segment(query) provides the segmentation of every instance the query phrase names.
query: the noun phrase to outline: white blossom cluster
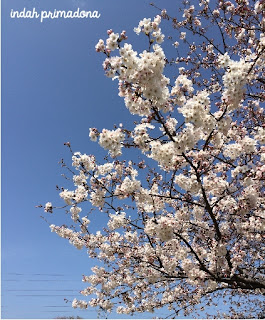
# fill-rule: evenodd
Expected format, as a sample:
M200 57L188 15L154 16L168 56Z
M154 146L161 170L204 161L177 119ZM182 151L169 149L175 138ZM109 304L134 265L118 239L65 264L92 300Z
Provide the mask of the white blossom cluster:
M184 115L185 119L185 121L190 122L192 122L195 127L202 127L204 131L209 132L211 132L215 126L216 121L214 117L209 114L210 108L210 101L208 93L206 91L203 91L199 92L186 102L182 108L179 108L179 111Z
M245 136L240 142L243 151L248 154L253 153L257 152L256 151L256 145L257 143L254 139L247 136Z
M124 134L120 128L119 128L115 130L111 130L103 129L99 137L99 144L105 149L109 150L111 156L114 157L121 155L122 142L123 142L125 138Z
M110 219L108 223L108 228L109 226L110 230L114 230L119 228L125 225L127 221L126 217L126 213L124 212L118 213L118 212L114 214L110 214Z
M247 79L248 72L250 69L250 64L241 58L240 61L235 61L231 60L227 53L224 55L219 57L219 63L221 67L225 67L227 70L223 77L223 83L225 89L223 93L223 98L225 102L229 105L229 109L232 110L237 109L240 105L244 96L244 87L246 83Z
M63 238L69 239L69 242L73 245L78 249L82 249L85 244L85 242L84 240L80 238L80 234L64 226L58 227L60 226L56 226L53 224L51 225L50 226L51 232L54 232L59 236Z
M161 22L161 18L158 14L154 19L152 22L150 18L149 19L145 18L139 22L139 23L138 27L134 28L135 33L139 35L142 32L146 34L151 34L152 36L158 44L161 44L164 40L164 33L163 35L159 26Z
M153 51L151 52L144 51L137 57L136 52L132 51L131 46L126 46L126 43L122 49L121 47L120 53L122 60L122 62L125 67L121 73L120 80L122 80L133 84L132 89L130 88L125 89L120 87L122 90L121 95L125 97L125 103L129 110L133 110L132 114L146 115L150 112L150 101L160 109L163 109L166 104L169 97L169 91L167 87L169 80L162 74L165 66L165 56L162 48L158 45L153 45ZM135 109L136 105L131 105L130 101L138 103L139 99L140 106ZM141 91L143 98L138 97L138 88L141 88ZM149 103L144 101L149 101Z
M197 194L200 190L200 186L198 182L197 183L197 178L195 174L191 174L189 178L188 176L181 174L175 176L174 182L178 185L184 190L191 192L193 194Z
M265 4L263 0L258 0L260 1L256 1L255 6L255 12L258 14L263 12L264 13L265 8Z
M177 150L175 146L174 142L170 142L162 144L160 141L153 141L150 143L151 149L151 153L150 157L155 160L159 162L162 166L167 167L169 167L174 164L174 159L176 156Z
M88 171L93 170L95 167L95 157L92 155L81 154L80 152L75 152L72 158L72 165L78 169L81 165Z
M234 160L235 159L240 156L240 155L242 151L241 145L238 143L231 143L233 144L226 145L224 152L224 156Z
M149 149L149 145L150 139L147 129L152 129L156 128L154 126L147 123L142 123L135 126L134 131L133 138L134 136L134 143L143 151L148 151Z
M67 189L63 190L60 194L60 197L64 200L66 204L70 205L74 202L79 203L83 201L87 198L88 194L88 193L85 187L81 185L78 185L75 191L68 191Z
M192 93L194 90L192 81L184 74L181 73L176 79L175 81L175 85L173 87L171 91L171 96L174 97L174 101L176 105L182 106L186 102L186 98L184 94L185 92ZM180 72L182 71L180 70L179 70Z
M82 300L78 300L75 298L72 302L72 306L74 309L78 308L83 309L87 309L88 307L88 303L86 301Z
M150 189L146 189L142 187L141 188L135 195L135 199L137 207L140 212L142 211L147 212L158 212L163 210L165 206L165 201L164 203L163 197L160 197L161 193L159 190L158 185L154 183L152 187Z
M122 33L121 34L115 33L111 29L107 32L109 36L107 40L106 39L106 44L105 46L104 40L100 39L96 45L95 47L97 52L108 52L113 51L117 49L119 45L119 42L126 39L128 37L124 34L126 34L126 31L122 31Z
M257 133L254 138L258 141L260 142L258 143L265 145L265 128L258 127L257 129Z
M98 132L96 128L89 128L89 136L91 140L92 141L96 142L98 137Z
M125 177L121 185L118 185L115 190L115 194L121 199L127 197L135 192L141 188L141 182L135 179L130 179L129 177Z
M172 141L164 143L158 140L150 142L151 152L149 157L157 161L161 165L164 170L168 170L173 168L179 160L179 156L180 156L182 152L192 149L197 142L201 139L202 135L201 129L195 128L193 124L187 123L184 129L174 137L174 142Z
M149 235L156 236L162 241L167 241L171 240L174 236L174 228L177 222L174 218L161 216L158 220L157 220L153 218L149 220L148 221L145 226L145 232Z
M209 174L203 178L203 185L205 189L206 190L211 194L215 196L219 196L223 195L225 190L228 188L229 184L227 181L213 174Z
M76 206L72 206L70 210L71 214L71 218L76 222L79 218L79 214L82 210L81 208Z
M250 153L255 153L257 149L256 148L257 141L247 136L244 137L244 138L237 142L226 145L224 151L224 155L225 157L229 157L231 159L235 159L241 155L243 153L252 154Z
M90 193L90 202L91 202L93 206L99 207L103 207L104 206L106 190L101 190L99 189Z
M126 106L132 114L147 115L150 113L151 103L155 105L160 109L165 109L166 107L169 96L169 91L167 87L169 80L162 74L165 66L165 56L161 47L157 44L152 46L153 50L152 52L144 51L137 56L137 52L132 49L132 45L126 43L119 49L120 57L111 57L106 59L103 65L107 76L112 78L116 77L120 80L119 89L119 95L124 97Z
M52 213L53 211L53 207L51 202L47 202L45 206L44 211L47 212Z
M71 205L75 194L73 191L69 191L66 189L64 190L60 193L60 197L67 203L65 204Z
M174 135L176 131L176 126L178 123L177 119L173 118L174 117L169 117L171 118L167 119L164 125L167 128L165 129L162 125L160 129L164 134L168 134L167 133L166 130L170 133L172 135Z

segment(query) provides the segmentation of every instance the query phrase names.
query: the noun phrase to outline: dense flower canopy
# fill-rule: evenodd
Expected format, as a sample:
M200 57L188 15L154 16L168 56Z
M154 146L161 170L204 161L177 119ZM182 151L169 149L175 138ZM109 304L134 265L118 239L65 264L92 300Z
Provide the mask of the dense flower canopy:
M101 265L92 269L93 274L82 278L89 285L81 292L90 299L73 301L73 308L98 307L108 312L131 314L168 308L170 318L180 314L188 315L205 306L215 304L218 296L231 304L230 317L262 317L265 290L264 259L265 200L264 196L265 166L265 127L263 106L265 98L265 1L238 0L234 1L217 1L213 4L206 0L200 0L196 6L184 1L181 20L172 17L163 9L154 19L144 18L134 30L137 35L147 37L147 47L139 54L128 41L126 32L118 33L108 29L108 39L97 42L96 51L105 55L103 67L107 76L118 82L119 94L132 117L133 129L126 129L122 125L114 130L91 128L89 136L109 153L110 158L103 164L99 164L95 156L72 152L71 145L67 143L72 155L74 191L61 188L60 196L66 203L75 228L51 225L50 230L67 239L78 249L86 248L90 257L100 259ZM82 212L81 204L87 201L107 215L108 221L106 227L94 233L89 229L90 220ZM141 151L142 161L124 160L123 156L130 148ZM171 41L177 55L173 59L167 58L162 46L165 41ZM173 23L173 36L166 38L161 29L162 23ZM211 39L209 26L220 34L217 39ZM55 208L49 201L44 211L52 213ZM167 68L174 68L175 75L167 75ZM185 54L180 55L179 46Z

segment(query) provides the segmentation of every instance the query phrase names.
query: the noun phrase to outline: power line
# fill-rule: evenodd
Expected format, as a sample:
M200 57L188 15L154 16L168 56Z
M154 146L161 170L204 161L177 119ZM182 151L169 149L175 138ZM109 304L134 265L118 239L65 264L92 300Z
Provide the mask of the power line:
M64 294L17 294L14 296L19 297L66 297L64 296L71 297L76 297L76 294L66 294L68 295Z
M6 273L9 275L17 275L21 276L28 275L33 275L37 276L41 275L54 276L69 276L66 274L61 274L45 273L27 273L29 274L25 273Z
M75 290L69 289L62 290L52 289L9 289L4 291L13 292L21 291L22 292L27 291L32 292L39 291L43 292L41 291L54 291L59 292L59 291L63 292L68 291L74 292L72 291L78 291L79 293L80 289Z
M68 305L66 306L44 306L42 307L48 308L52 307L53 308L59 307L72 308L72 307Z
M37 281L54 282L61 282L65 281L70 282L76 282L74 281L82 282L81 280L77 280L61 279L54 280L52 279L25 279L21 280L9 279L2 279L2 281L15 282L28 281L32 281L37 282Z

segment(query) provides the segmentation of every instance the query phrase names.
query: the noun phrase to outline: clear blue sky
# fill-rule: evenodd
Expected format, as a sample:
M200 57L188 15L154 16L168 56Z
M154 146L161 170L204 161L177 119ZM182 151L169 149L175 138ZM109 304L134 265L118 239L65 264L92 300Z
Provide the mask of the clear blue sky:
M112 28L116 33L126 29L132 43L141 40L132 31L141 18L155 16L158 12L145 0L126 1L122 0L2 0L2 314L1 318L54 318L58 316L78 315L87 318L96 318L97 314L93 311L84 312L73 310L70 304L64 304L63 298L73 299L84 286L81 280L83 274L88 274L94 262L89 260L85 251L79 251L51 232L48 226L40 217L43 212L34 206L49 201L56 203L59 199L55 186L65 184L61 176L62 171L57 162L62 158L70 160L67 148L63 146L63 142L70 141L74 150L89 154L104 155L98 144L89 141L88 134L89 127L112 128L114 123L127 123L128 113L121 98L117 94L117 83L106 78L102 69L103 56L95 52L94 48L99 38L106 39L106 30ZM98 10L102 16L98 19L50 19L40 23L39 19L10 19L10 9L22 11L24 7L28 10L72 10L79 8L86 10ZM177 13L178 9L174 1L159 0L154 3ZM49 221L63 224L63 212Z

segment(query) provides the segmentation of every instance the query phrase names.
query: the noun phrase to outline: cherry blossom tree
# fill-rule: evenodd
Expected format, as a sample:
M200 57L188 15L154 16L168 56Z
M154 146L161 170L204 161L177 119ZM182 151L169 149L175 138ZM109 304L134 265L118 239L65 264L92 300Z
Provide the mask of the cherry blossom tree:
M72 168L61 162L73 175L74 190L59 188L74 227L50 225L51 231L66 239L78 249L85 248L91 258L97 258L101 264L92 268L93 274L82 277L87 286L81 293L89 298L82 300L73 299L72 306L76 308L97 307L107 312L116 312L122 314L133 314L168 310L167 317L194 315L208 307L227 302L229 307L229 317L264 317L265 275L264 253L265 203L264 193L265 167L265 129L263 104L265 99L265 1L238 0L234 1L216 1L202 0L192 4L184 0L178 18L152 4L159 14L153 19L144 18L134 30L136 34L131 41L137 41L137 37L146 37L146 46L141 53L135 51L129 41L125 31L118 33L108 29L106 41L100 39L95 50L105 58L103 65L106 76L118 82L119 96L123 98L132 120L132 128L126 128L121 124L112 130L91 128L89 137L108 152L105 163L99 163L95 156L73 152L70 143L66 143L72 155ZM97 214L95 208L105 214L108 220L107 224L95 233L89 223L92 216ZM162 46L170 42L175 56L167 58ZM166 37L161 30L164 23L173 25L172 34ZM82 206L90 202L92 209L89 215L83 215ZM56 207L49 202L45 206L45 212L52 213ZM212 316L224 316L216 308Z

